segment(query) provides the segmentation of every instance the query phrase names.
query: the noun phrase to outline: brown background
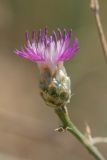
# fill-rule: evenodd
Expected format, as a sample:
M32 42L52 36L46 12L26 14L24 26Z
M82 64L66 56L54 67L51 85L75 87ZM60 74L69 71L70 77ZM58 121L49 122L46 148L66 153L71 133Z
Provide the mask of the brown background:
M89 0L83 0L79 1L75 0L21 0L0 0L0 159L5 160L48 160L46 159L55 160L89 160L93 159L75 138L68 133L64 133L62 134L54 132L54 129L58 127L60 123L52 108L47 107L44 103L39 94L38 84L39 74L36 64L33 63L16 56L14 53L15 48L20 48L24 43L24 34L27 29L30 32L35 29L42 28L47 25L50 31L56 27L65 28L73 28L73 33L79 37L80 47L81 47L80 52L73 60L65 63L68 73L72 80L72 92L74 95L68 107L72 119L81 131L85 133L85 121L91 126L93 136L107 136L107 70L99 41L93 16L89 8ZM105 33L107 33L107 22L106 18L107 12L107 0L101 0L101 16L104 27ZM98 147L107 159L107 144L100 144Z

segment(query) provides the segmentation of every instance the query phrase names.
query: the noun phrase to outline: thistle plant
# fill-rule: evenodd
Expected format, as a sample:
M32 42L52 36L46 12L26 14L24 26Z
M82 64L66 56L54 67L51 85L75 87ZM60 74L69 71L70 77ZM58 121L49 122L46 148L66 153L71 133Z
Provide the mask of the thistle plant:
M69 117L69 116L66 105L70 102L71 94L71 83L70 79L67 74L66 70L64 66L64 61L66 61L72 59L78 52L80 48L79 45L78 38L75 38L73 42L71 44L72 31L66 31L66 29L64 29L62 33L60 29L57 29L56 33L54 30L51 35L49 35L47 27L46 29L40 30L37 32L32 32L32 37L30 41L29 39L28 32L26 32L26 44L22 49L18 50L16 50L16 54L21 57L37 63L40 73L40 93L43 99L48 106L53 107L53 108L58 116L62 122L62 126L55 130L62 132L60 131L66 131L66 130L72 133L85 147L94 157L95 159L100 160L105 160L105 159L94 145L95 140L91 135L90 129L87 125L86 132L88 134L82 134L72 122ZM98 139L97 137L97 141L98 143Z
M34 31L32 34L32 38L31 42L29 41L28 32L26 32L26 36L27 46L20 50L16 50L16 54L22 57L30 60L37 63L38 66L40 71L40 89L41 95L46 103L50 106L57 107L55 108L60 107L66 105L70 100L71 94L70 79L67 75L64 65L63 66L64 61L71 59L77 52L79 49L78 39L76 37L75 39L71 45L70 46L70 41L72 33L72 31L67 32L65 29L63 35L59 28L57 31L59 35L59 40L57 40L57 36L55 31L54 30L52 36L49 36L47 27L43 30L40 30L37 34L37 38L36 40L35 33Z

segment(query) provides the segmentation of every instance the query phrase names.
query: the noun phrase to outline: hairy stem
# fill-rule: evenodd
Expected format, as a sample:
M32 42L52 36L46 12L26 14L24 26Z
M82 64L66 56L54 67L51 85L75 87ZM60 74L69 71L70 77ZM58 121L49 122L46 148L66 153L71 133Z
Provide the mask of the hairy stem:
M68 114L67 108L65 107L62 107L55 109L55 111L58 116L62 122L63 126L63 128L67 130L75 136L84 146L96 160L105 160L105 159L94 145L90 143L90 142L86 136L82 134L72 122L70 119L69 115Z
M101 22L99 10L100 10L99 4L98 0L90 0L91 4L90 2L90 7L92 10L94 14L96 22L96 24L98 32L101 45L103 50L104 56L107 62L107 42L104 34L103 27L102 23Z

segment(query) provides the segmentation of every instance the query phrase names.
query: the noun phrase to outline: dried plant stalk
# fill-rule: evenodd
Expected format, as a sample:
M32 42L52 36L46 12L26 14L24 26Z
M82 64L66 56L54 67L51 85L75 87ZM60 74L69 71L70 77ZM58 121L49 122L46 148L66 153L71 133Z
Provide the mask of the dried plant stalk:
M96 22L96 24L99 36L100 41L103 51L106 62L107 60L107 43L105 35L103 30L103 26L101 22L100 14L99 11L100 13L100 8L98 0L91 0L90 3L90 7L92 10L94 14Z

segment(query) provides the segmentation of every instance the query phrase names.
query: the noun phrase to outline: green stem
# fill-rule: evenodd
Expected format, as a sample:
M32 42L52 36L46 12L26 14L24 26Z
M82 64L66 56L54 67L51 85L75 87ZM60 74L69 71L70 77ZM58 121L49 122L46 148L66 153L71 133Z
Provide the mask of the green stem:
M75 136L84 146L96 160L105 160L105 159L94 145L90 143L90 142L87 137L80 132L72 122L70 119L69 115L68 114L67 108L65 107L62 107L55 109L55 111L58 116L62 122L63 126L63 128L67 130Z

